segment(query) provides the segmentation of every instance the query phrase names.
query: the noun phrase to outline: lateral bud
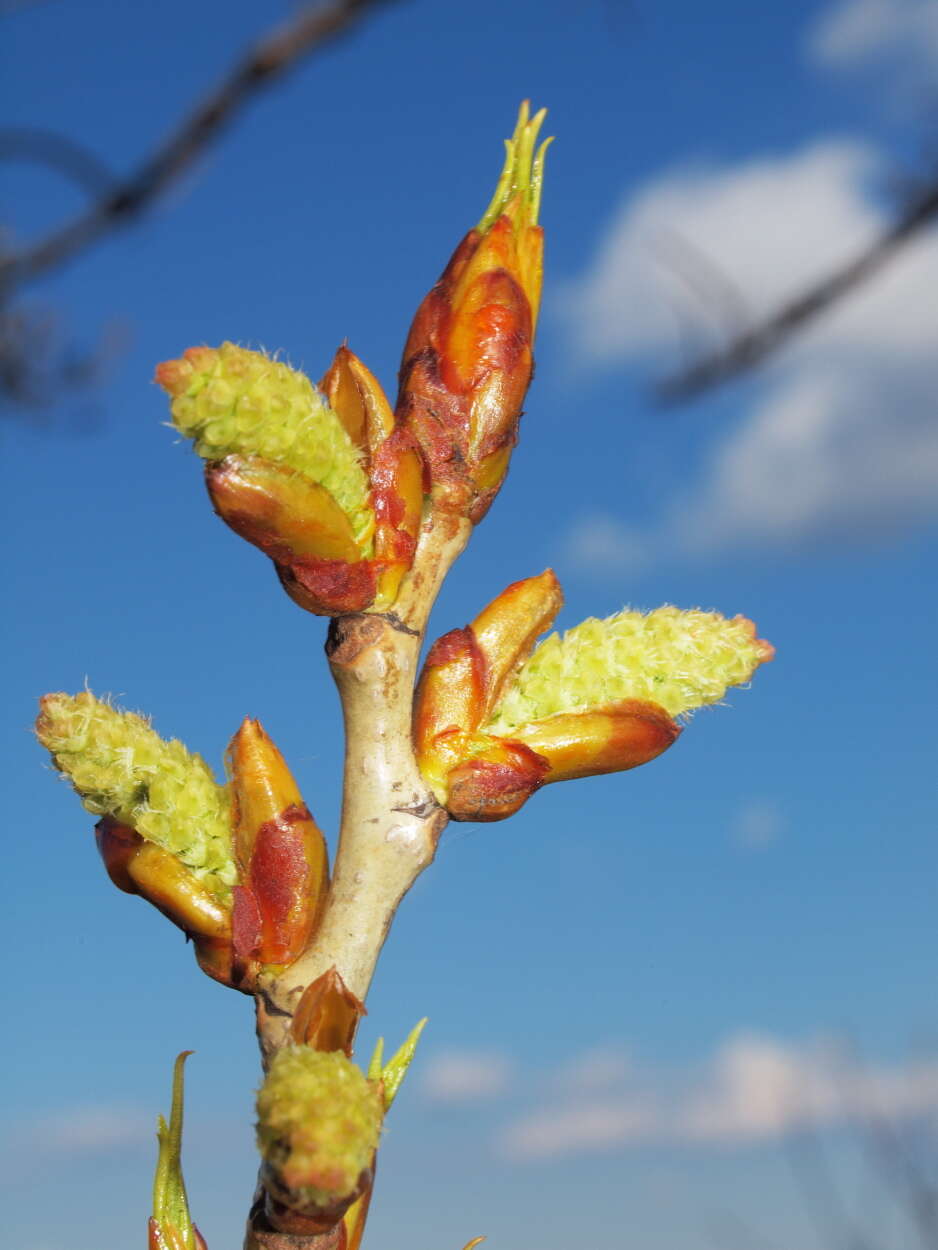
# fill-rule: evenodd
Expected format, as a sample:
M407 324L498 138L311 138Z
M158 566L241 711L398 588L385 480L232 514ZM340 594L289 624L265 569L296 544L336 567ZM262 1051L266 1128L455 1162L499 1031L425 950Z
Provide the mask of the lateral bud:
M374 1154L378 1145L385 1110L380 1083L371 1082L341 1051L323 1052L306 1045L287 1045L276 1053L257 1098L257 1145L264 1161L262 1180L266 1193L265 1213L272 1226L282 1232L309 1235L331 1229L371 1183Z
M389 607L413 558L422 511L423 471L415 440L395 419L378 381L348 347L341 347L318 389L304 374L262 354L225 343L218 349L191 348L179 359L158 365L156 379L170 395L173 421L206 462L205 481L216 513L237 533L273 559L283 586L299 606L316 614L332 616Z
M730 686L747 682L757 667L775 654L769 644L757 638L754 625L745 618L665 607L646 615L625 611L601 621L592 619L533 648L538 635L550 626L563 600L551 571L508 587L468 626L444 636L430 651L418 686L414 732L415 750L423 775L454 820L492 821L513 814L542 784L634 768L650 761L670 747L682 731L677 719L702 705L719 701Z
M297 1006L291 1025L291 1037L295 1043L308 1045L314 1049L327 1052L340 1051L350 1058L359 1020L367 1013L364 1004L347 986L335 966L315 979L305 990Z
M192 942L199 964L208 976L230 986L233 977L231 909L229 904L223 903L174 855L144 838L132 828L106 815L95 826L96 843L108 874L114 884L124 892L142 896L185 932Z
M248 966L289 964L304 951L319 919L328 891L328 855L324 836L313 819L282 756L257 720L246 719L231 741L227 758L231 776L235 857L240 878L233 891L233 940L236 957Z

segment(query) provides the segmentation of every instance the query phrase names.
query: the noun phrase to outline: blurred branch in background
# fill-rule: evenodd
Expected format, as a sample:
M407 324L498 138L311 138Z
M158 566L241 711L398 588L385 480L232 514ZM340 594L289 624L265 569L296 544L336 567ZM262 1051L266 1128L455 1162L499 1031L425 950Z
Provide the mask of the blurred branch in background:
M101 360L111 354L100 346L87 353L67 353L54 362L53 317L42 310L13 304L14 295L31 281L58 268L114 230L135 221L213 143L260 88L272 84L305 57L348 30L368 12L388 0L335 0L326 4L305 6L286 22L264 35L240 58L218 86L188 114L155 151L145 157L125 179L115 179L102 162L81 143L47 131L9 130L0 133L0 160L35 160L63 174L89 192L93 202L70 220L36 242L19 247L0 240L0 399L12 404L36 407L49 403L59 386L96 378Z
M717 387L760 364L816 319L831 309L882 268L909 241L938 220L938 178L917 191L891 226L866 249L841 268L825 276L764 320L742 330L717 351L703 356L685 368L658 383L655 394L660 402L671 404L688 400Z
M938 1142L933 1123L927 1118L912 1128L879 1117L855 1126L851 1144L860 1157L858 1174L850 1187L857 1191L853 1204L845 1198L846 1179L838 1174L827 1141L815 1127L803 1124L790 1146L789 1160L805 1211L819 1245L828 1250L938 1250ZM723 1211L710 1216L706 1231L715 1250L781 1250L780 1244L733 1212Z

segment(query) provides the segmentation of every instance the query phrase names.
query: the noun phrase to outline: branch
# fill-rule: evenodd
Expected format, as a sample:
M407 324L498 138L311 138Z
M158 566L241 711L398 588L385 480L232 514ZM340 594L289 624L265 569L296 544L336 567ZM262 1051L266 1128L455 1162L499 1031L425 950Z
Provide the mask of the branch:
M363 613L334 619L326 649L342 703L345 723L346 751L342 820L333 878L326 909L309 949L269 982L258 987L258 1035L266 1059L285 1042L303 989L334 966L351 992L363 1001L397 906L418 875L430 864L447 817L419 772L412 747L412 706L420 649L429 613L444 577L470 537L471 525L464 519L431 511L424 521L413 566L403 582L391 614Z
M656 388L656 395L660 402L673 403L687 400L724 383L759 364L796 334L875 274L911 239L938 219L938 180L926 187L909 205L897 221L865 250L844 266L827 276L765 320L733 339L727 346L713 354L702 358L685 369L661 381Z
M348 29L366 11L384 0L335 0L322 6L305 7L289 22L260 39L233 68L225 79L126 180L115 185L92 206L35 244L0 261L0 288L10 289L33 280L49 270L68 261L105 234L141 214L172 182L176 181L243 108L259 88L268 85L306 55Z

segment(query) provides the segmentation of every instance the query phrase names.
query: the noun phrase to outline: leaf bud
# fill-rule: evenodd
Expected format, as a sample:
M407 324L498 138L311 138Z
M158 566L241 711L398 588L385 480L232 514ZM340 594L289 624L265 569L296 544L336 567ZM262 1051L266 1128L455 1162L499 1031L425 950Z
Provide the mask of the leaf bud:
M540 297L543 259L543 232L537 222L547 141L534 151L546 110L530 116L528 102L523 102L513 137L506 142L506 158L494 197L478 226L461 241L443 274L418 309L403 352L397 413L419 444L429 470L432 496L438 506L479 521L485 514L505 477L533 367L532 345Z
M328 889L328 855L324 836L307 809L283 757L258 721L246 719L232 740L228 754L233 804L234 850L240 878L233 892L233 935L236 954L247 963L281 965L293 962L304 950L320 916Z

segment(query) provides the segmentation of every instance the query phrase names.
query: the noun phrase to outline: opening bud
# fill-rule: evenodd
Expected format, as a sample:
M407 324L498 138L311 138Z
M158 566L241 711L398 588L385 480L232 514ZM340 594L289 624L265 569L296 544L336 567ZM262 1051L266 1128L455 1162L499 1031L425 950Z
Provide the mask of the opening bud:
M665 607L648 614L624 611L602 621L591 619L562 635L553 635L532 651L535 639L551 623L563 600L552 572L513 585L494 600L469 627L445 636L429 653L418 691L415 718L415 751L424 776L455 820L497 820L514 813L541 784L633 768L658 756L675 741L681 730L676 719L703 705L719 701L729 687L747 682L758 665L773 657L773 647L756 637L755 626L745 618Z
M164 741L141 716L120 711L86 691L74 696L56 692L42 697L35 729L40 742L50 751L54 766L69 778L88 812L113 818L174 857L220 904L228 904L237 875L232 846L228 789L218 785L202 757L187 750L179 740Z
M173 423L180 432L193 439L196 452L206 460L206 484L216 511L232 529L273 558L285 588L299 605L317 614L334 615L389 604L412 557L422 508L422 470L412 437L394 426L393 414L376 379L347 348L342 347L318 390L306 375L260 353L225 343L219 348L191 348L179 359L158 365L155 378L170 395Z
M371 1082L341 1051L323 1052L304 1045L288 1045L276 1053L257 1099L257 1144L265 1163L263 1179L274 1209L267 1212L275 1226L287 1231L305 1225L326 1228L337 1222L355 1199L367 1186L385 1112L380 1085Z
M513 137L506 142L506 159L493 199L478 226L463 239L440 278L418 309L403 352L397 413L420 445L430 473L432 494L437 506L466 515L475 523L483 518L505 477L533 367L532 345L541 291L544 234L537 222L547 140L537 148L537 137L547 111L530 116L528 102L522 105Z

